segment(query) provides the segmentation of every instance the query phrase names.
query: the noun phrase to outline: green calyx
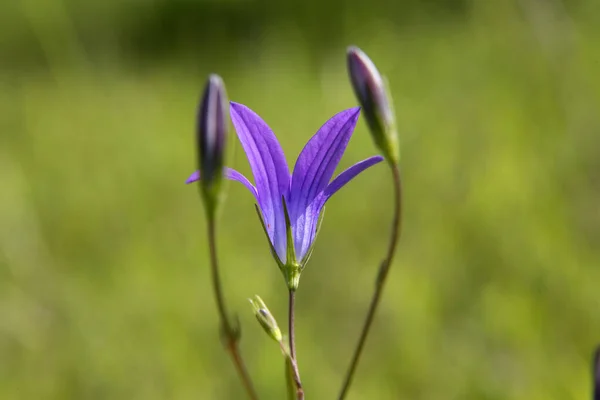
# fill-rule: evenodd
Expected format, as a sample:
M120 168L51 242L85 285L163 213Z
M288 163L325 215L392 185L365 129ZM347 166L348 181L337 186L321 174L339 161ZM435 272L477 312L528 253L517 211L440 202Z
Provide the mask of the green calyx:
M383 125L385 131L382 136L382 142L380 146L387 155L388 161L394 164L398 164L400 160L400 148L396 126L396 119L394 103L389 86L389 82L385 76L383 77L384 87L384 91L387 95L389 106L389 113L391 116L388 123ZM380 117L384 120L383 116Z
M283 274L287 285L290 290L295 291L298 287L301 273L303 269L299 264L294 263L290 264L289 263L280 268Z
M288 288L294 291L298 288L301 272L303 268L301 264L296 261L296 257L290 218L284 196L282 196L282 201L285 219L287 247L286 256L286 262L282 269Z
M387 79L382 76L383 87L379 88L380 92L376 93L368 91L369 96L362 100L365 113L365 117L372 137L376 145L382 152L385 159L390 163L397 164L400 159L400 153L393 102L389 89Z
M290 218L285 199L282 195L282 202L285 220L286 230L286 239L287 243L286 258L285 263L280 259L272 243L259 207L255 205L256 211L270 246L271 253L283 275L287 285L290 290L295 291L298 287L301 274L304 268L311 256L313 251L316 238L320 230L325 208L323 208L319 216L315 238L306 253L300 261L297 260L295 250Z

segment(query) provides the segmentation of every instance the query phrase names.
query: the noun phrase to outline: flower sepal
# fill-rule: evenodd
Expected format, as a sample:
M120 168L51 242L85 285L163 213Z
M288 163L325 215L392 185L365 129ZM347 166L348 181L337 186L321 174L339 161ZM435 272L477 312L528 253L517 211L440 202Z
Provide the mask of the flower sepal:
M304 266L296 260L296 255L294 245L294 239L288 210L284 196L282 196L282 202L285 220L287 249L286 252L286 262L282 269L287 285L290 290L294 291L298 288L300 276Z
M304 269L300 264L294 263L286 263L282 269L286 283L289 289L293 291L297 290L302 270Z
M316 243L316 238L317 238L320 231L323 218L324 217L325 207L323 207L319 215L319 217L317 223L314 240L313 241L310 245L306 253L301 262L302 270L306 264L307 264L313 252L315 243Z
M271 241L265 224L264 219L259 206L255 203L255 208L260 222L270 247L271 253L277 264L279 268L279 269L283 271L284 265L279 258L279 257Z

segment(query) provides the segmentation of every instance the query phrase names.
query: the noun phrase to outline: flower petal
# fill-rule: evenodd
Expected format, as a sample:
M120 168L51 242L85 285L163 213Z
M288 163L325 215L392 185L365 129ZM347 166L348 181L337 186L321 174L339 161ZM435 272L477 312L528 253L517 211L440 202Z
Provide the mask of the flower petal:
M384 160L382 156L373 156L351 166L336 177L306 208L303 215L298 219L302 219L303 223L301 232L297 226L295 241L296 245L296 249L299 259L302 259L310 248L311 244L314 240L316 232L320 214L324 206L328 199L346 184L359 174L368 168Z
M225 167L224 170L224 176L228 179L237 181L243 184L254 196L258 200L258 194L256 189L244 175L237 171L233 169ZM194 182L200 180L200 171L195 171L186 181L186 185Z
M195 171L186 181L185 183L188 184L195 182L199 180L200 180L200 171Z
M297 198L302 197L306 204L310 203L328 184L343 154L351 136L361 109L357 107L340 112L326 122L308 142L301 152L295 165L292 178L291 191L290 195Z
M373 156L353 165L338 175L326 188L323 193L327 200L340 189L351 180L359 174L368 168L384 160L383 156Z
M294 242L297 259L302 260L311 246L311 244L314 240L321 210L322 210L326 200L326 199L322 192L321 195L314 199L313 202L306 206L302 214L298 216L296 225L294 231Z
M286 235L285 222L281 200L281 196L288 196L290 181L290 175L283 151L273 132L263 120L253 111L242 104L231 102L230 111L232 121L243 148L246 154L253 174L258 194L258 200L265 222L269 236L281 260L285 260L286 250Z
M312 216L311 204L327 186L349 142L361 109L357 107L340 112L326 122L308 142L300 154L294 168L291 185L289 202L290 208L290 217L295 228L294 236L297 254L303 254L310 245L309 239L312 228L312 219L318 220L320 206Z

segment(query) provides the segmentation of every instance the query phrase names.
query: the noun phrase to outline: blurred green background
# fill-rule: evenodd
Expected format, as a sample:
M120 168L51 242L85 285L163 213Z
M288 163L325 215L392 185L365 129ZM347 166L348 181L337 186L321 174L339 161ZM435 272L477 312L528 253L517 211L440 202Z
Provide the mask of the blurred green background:
M240 383L220 344L209 276L204 216L196 187L183 185L195 165L194 130L195 110L206 75L218 71L226 82L230 98L250 106L263 117L279 137L291 164L308 138L330 115L356 104L346 76L345 49L350 43L362 47L390 80L402 140L405 217L400 249L349 399L589 399L591 350L600 337L600 3L595 0L400 0L206 1L184 0L2 0L0 12L0 399L243 399ZM297 345L302 376L308 399L333 399L339 388L370 297L377 267L386 247L392 195L388 170L382 164L367 171L336 195L330 202L313 257L303 275L297 298ZM259 293L285 326L287 295L284 282L272 259L253 208L253 199L240 184L230 184L220 224L219 246L226 296L243 324L242 350L263 400L284 397L283 364L277 346L266 337L254 319L247 298ZM344 168L376 152L362 119L339 168ZM250 173L243 152L232 134L229 165Z

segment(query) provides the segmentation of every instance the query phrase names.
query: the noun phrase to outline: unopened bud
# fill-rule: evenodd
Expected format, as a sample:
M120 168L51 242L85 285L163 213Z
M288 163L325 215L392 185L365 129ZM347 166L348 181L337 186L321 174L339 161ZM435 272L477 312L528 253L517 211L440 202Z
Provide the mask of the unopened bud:
M277 342L282 342L282 334L275 319L272 315L263 301L257 294L253 299L249 299L250 302L254 310L255 315L258 321L267 334Z
M215 74L211 74L207 81L197 116L197 129L198 159L201 178L199 182L204 200L209 210L213 211L217 203L223 178L224 155L228 128L228 102L224 84L221 78Z
M347 51L347 65L350 79L356 96L363 109L363 114L366 119L376 145L383 153L384 157L389 161L395 163L399 162L399 152L394 113L390 103L389 95L386 90L386 86L382 77L374 64L366 54L357 47L349 47Z

